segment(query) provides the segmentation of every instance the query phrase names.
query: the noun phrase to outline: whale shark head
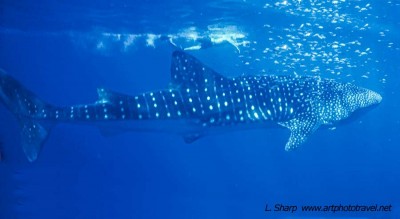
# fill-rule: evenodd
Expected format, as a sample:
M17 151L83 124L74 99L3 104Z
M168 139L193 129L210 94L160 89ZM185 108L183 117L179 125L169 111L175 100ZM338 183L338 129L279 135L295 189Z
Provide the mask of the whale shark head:
M352 84L348 83L349 84L344 84L343 87L345 90L344 92L345 96L344 101L347 105L352 107L352 111L359 109L377 105L378 104L382 101L382 96L376 92L365 88L356 86Z
M363 109L371 108L373 106L377 106L382 100L382 96L378 93L374 91L361 87L355 85L350 83L341 83L331 80L326 80L323 84L324 88L321 96L321 100L325 107L321 113L323 123L327 124L348 118L352 114L356 111Z

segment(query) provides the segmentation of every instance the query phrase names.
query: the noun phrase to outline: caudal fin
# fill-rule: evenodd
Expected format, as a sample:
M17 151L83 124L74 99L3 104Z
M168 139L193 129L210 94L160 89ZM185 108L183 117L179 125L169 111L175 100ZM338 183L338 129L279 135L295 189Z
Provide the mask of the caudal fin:
M44 118L46 118L46 114L42 112L48 112L53 107L45 103L34 94L21 85L18 81L5 73L4 71L0 70L0 100L5 106L9 110L15 115L19 122L21 127L21 141L23 150L28 160L32 162L36 160L41 150L42 146L46 140L51 128L52 124L46 124Z

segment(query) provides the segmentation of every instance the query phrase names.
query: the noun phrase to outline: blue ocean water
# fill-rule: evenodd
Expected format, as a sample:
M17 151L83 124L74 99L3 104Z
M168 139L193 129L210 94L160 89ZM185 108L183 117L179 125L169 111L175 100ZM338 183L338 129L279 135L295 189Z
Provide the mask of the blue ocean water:
M383 97L382 103L376 108L354 121L331 129L318 130L300 149L290 152L283 151L290 132L284 129L250 130L205 137L189 145L184 143L181 136L159 133L127 133L107 137L103 136L96 127L77 124L59 124L52 131L37 161L32 163L27 162L20 145L20 128L16 119L4 106L0 107L0 219L25 218L242 218L400 218L400 162L398 157L400 153L400 101L399 96L400 76L400 3L396 1L303 0L257 1L246 0L216 1L175 0L171 1L23 1L3 0L0 4L0 67L49 103L64 106L93 102L97 100L96 88L105 87L122 93L133 94L165 88L170 81L171 53L177 49L185 50L222 74L228 76L269 74L314 75L350 82L379 92ZM392 205L391 212L301 212L265 211L266 205L273 209L276 204L301 206L310 205Z

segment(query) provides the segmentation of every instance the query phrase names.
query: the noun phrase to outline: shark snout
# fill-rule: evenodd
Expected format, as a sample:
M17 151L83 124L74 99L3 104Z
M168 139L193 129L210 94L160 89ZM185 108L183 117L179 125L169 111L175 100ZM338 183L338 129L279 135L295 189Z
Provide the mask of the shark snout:
M378 105L382 100L382 96L378 93L374 91L364 88L360 88L357 95L353 97L357 98L354 101L358 103L358 107L362 108L371 106Z
M371 102L371 106L373 104L379 104L382 100L382 96L378 93L374 91L371 91L370 89L369 93L368 98Z

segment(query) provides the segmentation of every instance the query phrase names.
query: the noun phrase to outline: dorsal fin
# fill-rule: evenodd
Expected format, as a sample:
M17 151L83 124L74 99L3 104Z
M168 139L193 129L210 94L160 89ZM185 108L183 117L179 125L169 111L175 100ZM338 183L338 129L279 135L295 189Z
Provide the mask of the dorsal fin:
M119 101L128 99L128 96L125 94L123 94L106 89L102 88L98 88L97 90L98 96L98 100L95 102L98 104L106 104L119 102Z
M204 87L208 84L213 84L213 82L218 81L225 79L225 77L219 74L207 66L202 63L194 57L182 51L176 51L172 54L171 73L171 82L173 87L182 89L185 88L193 88Z
M96 103L106 103L110 102L110 94L107 89L102 88L98 88L97 90L98 96L98 101L97 99Z

